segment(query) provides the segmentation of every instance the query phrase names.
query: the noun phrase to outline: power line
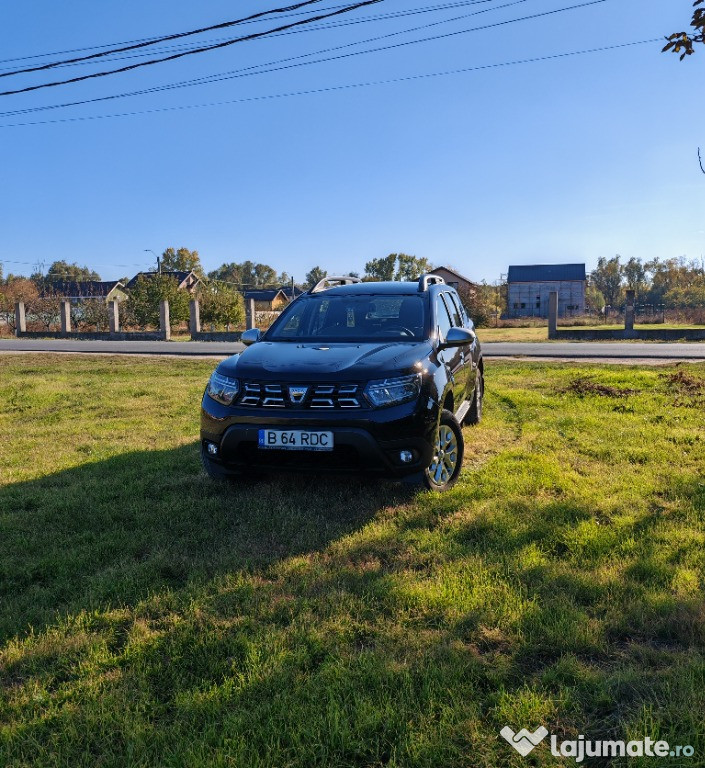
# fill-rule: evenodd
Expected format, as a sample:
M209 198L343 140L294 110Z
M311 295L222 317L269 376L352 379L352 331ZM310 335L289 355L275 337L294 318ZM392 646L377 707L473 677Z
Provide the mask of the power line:
M137 43L150 42L157 43L161 39L157 37L149 37L115 43L84 47L24 56L4 59L0 59L0 63L7 63L15 61L23 61L38 58L43 58L74 53L78 53L91 50L111 48L118 46L127 46ZM299 13L285 13L281 14L282 18L299 15L302 15L308 12L304 11ZM345 3L340 5L330 6L325 9L326 11L344 7ZM254 23L250 21L242 23Z
M177 59L187 56L223 48L235 44L259 38L277 32L346 13L384 1L385 0L363 0L353 5L347 6L340 10L302 20L261 32L243 36L216 44L178 53L159 59L129 65L118 69L89 74L61 81L50 82L9 91L0 92L0 96L6 96L33 91L45 88L58 86L116 74ZM312 2L317 0L308 0Z
M36 72L74 63L91 60L118 53L124 52L173 40L196 35L215 30L227 28L270 15L283 13L321 2L321 0L305 0L297 4L256 13L247 17L193 30L150 39L132 44L71 59L36 66L18 70L4 74L0 73L0 77L7 77L13 75Z
M272 94L248 97L232 100L189 105L184 105L102 115L62 118L52 120L0 125L0 129L97 120L204 108L317 94L419 80L508 67L540 62L619 49L662 41L662 36L650 39L538 57L431 73L425 73L398 78L349 84L277 94Z
M270 38L331 29L360 24L404 17L444 10L494 2L494 0L462 0L458 1L402 11L397 11L347 20L340 20L333 22L295 29L266 36ZM171 46L128 56L117 56L106 61L117 61L141 57L188 48L192 45L191 43ZM62 67L91 64L93 62L82 60L76 60L76 64L60 63L56 65ZM10 67L0 71L7 71L11 74L18 74L21 70ZM211 43L220 42L229 38L216 38L206 42ZM0 63L4 63L1 59Z
M7 117L66 106L72 106L117 98L130 95L140 95L199 84L208 84L245 76L270 73L308 65L344 59L354 56L390 50L420 43L438 40L472 32L484 30L551 15L605 2L607 0L589 0L588 2L489 24L399 43L325 58L312 61L270 68L254 72L249 71L270 65L266 64L247 68L222 75L213 75L180 83L152 88L131 94L124 94L47 107L31 108L4 113L0 113L0 117ZM325 52L344 49L352 46L389 38L452 21L483 13L491 9L485 9L448 20L439 21L384 35L319 51L315 53L292 57L281 61L291 61ZM505 5L496 7L497 10L521 3L527 0L513 0Z
M398 36L467 18L494 10L498 10L522 3L528 0L514 0L503 5L450 18L358 41L285 58L226 72L149 88L102 97L87 99L55 105L51 105L0 112L0 117L6 117L74 106L78 106L127 97L143 95L197 85L214 83L245 76L270 73L308 64L320 63L335 60L342 57L330 57L289 67L283 66L266 69L262 68L323 54ZM479 27L464 31L474 31ZM387 49L380 48L370 52Z

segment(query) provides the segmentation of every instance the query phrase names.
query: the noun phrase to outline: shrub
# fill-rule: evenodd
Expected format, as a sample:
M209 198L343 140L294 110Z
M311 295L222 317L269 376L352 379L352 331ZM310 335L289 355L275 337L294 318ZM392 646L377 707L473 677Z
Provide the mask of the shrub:
M228 284L215 282L210 282L199 289L200 312L201 322L218 326L239 326L244 322L245 314L244 304L242 296L238 291Z

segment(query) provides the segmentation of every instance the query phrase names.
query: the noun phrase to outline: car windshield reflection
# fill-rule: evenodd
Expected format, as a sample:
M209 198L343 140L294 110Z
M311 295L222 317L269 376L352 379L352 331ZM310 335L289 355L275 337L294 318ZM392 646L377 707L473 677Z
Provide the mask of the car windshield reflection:
M297 300L285 310L266 335L267 341L358 342L385 340L408 341L421 341L425 334L425 306L421 297L405 295L371 295L337 296L315 295Z

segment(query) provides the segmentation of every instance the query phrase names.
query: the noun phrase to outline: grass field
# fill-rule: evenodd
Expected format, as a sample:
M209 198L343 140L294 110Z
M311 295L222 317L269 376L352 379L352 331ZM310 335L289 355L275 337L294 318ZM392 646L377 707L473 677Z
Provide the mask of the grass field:
M466 431L466 462L459 486L443 496L428 496L391 484L352 479L282 477L254 486L216 486L201 475L197 456L198 402L212 361L4 355L0 365L0 766L185 766L468 768L573 765L573 760L552 757L546 742L524 759L499 737L499 729L545 726L560 738L621 739L652 737L695 747L691 759L630 758L614 766L705 766L705 547L705 366L647 368L505 362L488 364L485 421Z

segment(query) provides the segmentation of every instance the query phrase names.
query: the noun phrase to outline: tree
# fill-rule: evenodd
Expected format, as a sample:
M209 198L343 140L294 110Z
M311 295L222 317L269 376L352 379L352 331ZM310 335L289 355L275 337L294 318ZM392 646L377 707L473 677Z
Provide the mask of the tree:
M26 278L16 277L9 275L7 280L0 284L0 317L10 328L15 329L15 303L20 301L24 302L27 307L38 298L38 292L36 284L32 281Z
M705 307L705 277L701 276L699 279L688 285L682 285L674 286L665 293L664 298L664 303L672 307L685 308L700 308Z
M603 312L606 303L604 296L591 279L587 283L585 293L585 302L587 308L595 312Z
M395 280L400 281L413 281L418 280L421 275L430 271L433 268L426 258L419 258L415 256L400 253L395 255L397 260L397 268Z
M170 247L164 250L161 259L161 269L168 271L180 271L189 272L194 271L199 277L203 278L204 274L199 255L197 250L191 251L186 248L182 247L177 250Z
M647 287L646 268L638 258L631 257L623 267L623 273L627 288L634 290L638 300L642 299Z
M261 263L243 262L243 282L247 285L252 285L258 287L267 287L276 285L277 281L277 273L271 266Z
M209 272L207 276L209 280L214 280L233 283L238 285L242 285L242 269L240 264L234 262L230 263L225 263L213 271Z
M275 285L277 278L277 273L271 266L260 263L256 263L248 260L238 265L232 265L237 267L240 275L239 282L243 288L262 288Z
M431 270L431 265L426 258L419 258L415 256L402 253L392 253L385 257L373 259L365 264L365 280L382 281L410 281L417 280L423 274Z
M461 300L476 327L488 327L490 323L491 318L497 310L497 288L484 282L475 289L461 288L458 290Z
M602 294L607 304L613 306L619 303L621 297L623 268L620 262L620 255L616 256L608 260L604 257L600 257L598 261L597 267L591 274L591 281L594 285Z
M45 277L40 276L38 281L44 286L46 286L53 282L64 281L78 282L85 281L101 281L100 275L86 266L82 267L75 263L69 263L64 260L60 260L52 263Z
M318 266L314 266L305 276L306 286L310 288L315 286L321 280L327 276L327 272Z
M396 263L396 254L390 254L390 255L371 260L365 264L365 277L371 280L386 281L390 281L394 279L394 275Z
M72 326L78 330L93 329L99 331L108 329L109 322L108 317L108 306L105 300L101 297L91 299L87 299L71 305L71 318Z
M39 324L43 330L50 330L57 327L60 321L60 299L48 293L37 296L26 304L26 316L28 324L33 321Z
M705 0L696 0L693 4L694 9L690 24L695 32L680 32L671 34L667 39L668 41L661 52L671 51L677 54L681 53L680 58L681 62L686 56L694 54L694 44L698 43L702 44L705 43L705 8L701 7Z
M683 298L690 287L699 285L705 274L701 264L696 261L688 261L685 257L668 259L663 261L656 259L645 264L645 268L651 276L650 287L647 294L647 301L652 304L690 302L690 300Z
M242 288L261 288L278 285L277 272L269 265L247 261L240 263L225 263L215 270L208 273L208 278L212 280L219 280L233 283Z
M128 300L124 304L126 325L134 324L142 327L149 326L159 327L160 317L160 300L169 300L170 322L172 326L188 321L190 295L187 291L178 289L178 281L173 277L167 274L156 275L140 275L130 292Z
M232 286L225 283L211 282L201 287L199 291L200 312L202 322L219 326L232 325L239 325L244 321L245 315L244 302L241 294Z

